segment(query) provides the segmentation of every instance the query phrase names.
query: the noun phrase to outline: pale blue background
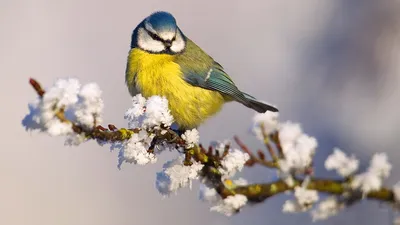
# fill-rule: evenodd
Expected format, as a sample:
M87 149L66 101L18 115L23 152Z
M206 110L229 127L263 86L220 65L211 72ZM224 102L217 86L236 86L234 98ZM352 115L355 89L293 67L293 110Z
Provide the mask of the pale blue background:
M373 152L387 151L394 166L394 173L388 183L392 185L400 178L399 148L400 46L399 1L379 0L309 0L295 1L289 0L176 1L156 0L134 1L74 0L0 0L0 97L1 127L0 136L3 143L0 152L0 223L12 225L61 225L190 224L273 224L311 224L309 215L289 215L280 213L285 197L273 198L254 207L247 207L240 215L230 218L209 212L209 206L197 200L197 185L193 191L183 190L178 195L163 200L154 187L155 173L161 169L161 163L144 167L125 165L120 172L117 168L117 154L92 142L77 148L63 147L63 139L26 133L20 123L27 110L27 103L36 96L28 84L28 77L36 78L45 85L51 85L56 78L74 76L84 82L97 81L104 91L105 111L105 122L124 127L123 114L130 105L130 99L124 84L124 75L127 53L129 49L131 31L143 18L155 10L168 10L175 15L182 30L192 39L223 65L243 90L279 106L282 118L301 122L307 132L321 140L316 161L318 168L335 145L361 156L363 167ZM263 147L247 132L253 114L251 110L234 103L227 105L220 114L201 127L202 142L207 144L210 140L230 138L237 133L253 148ZM391 224L387 209L374 202L364 202L320 224ZM275 175L265 169L255 168L244 172L249 181L268 181ZM173 156L166 154L159 159L163 161ZM316 175L324 175L323 170Z

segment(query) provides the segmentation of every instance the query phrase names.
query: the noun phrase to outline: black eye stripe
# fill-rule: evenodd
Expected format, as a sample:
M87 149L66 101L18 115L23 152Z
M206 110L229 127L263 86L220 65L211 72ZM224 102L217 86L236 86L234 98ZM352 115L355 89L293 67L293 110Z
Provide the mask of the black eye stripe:
M153 39L161 42L168 42L170 41L167 41L158 36L158 35L151 32L146 29L144 29L149 36ZM175 41L176 37L175 35L170 42L172 42Z
M150 36L155 40L162 41L160 42L164 41L157 35L151 32L146 29L145 29L148 35Z

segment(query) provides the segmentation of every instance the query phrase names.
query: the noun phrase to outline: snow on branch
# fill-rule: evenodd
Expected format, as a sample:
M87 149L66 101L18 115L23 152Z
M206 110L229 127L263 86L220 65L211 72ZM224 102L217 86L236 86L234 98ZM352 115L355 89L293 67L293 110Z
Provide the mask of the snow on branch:
M29 104L29 113L22 122L24 127L29 131L36 130L54 136L66 136L66 145L78 145L91 140L97 141L101 145L109 144L111 149L119 151L119 167L124 163L143 165L156 162L158 155L165 151L177 151L178 158L165 163L161 172L156 174L156 187L162 195L168 196L184 187L191 187L192 181L197 179L201 181L200 199L216 204L210 209L229 216L239 212L247 203L260 203L271 197L288 191L293 193L293 199L285 201L282 211L292 213L310 211L313 220L320 220L336 214L345 207L365 199L370 199L385 202L399 209L400 193L400 186L396 185L391 189L383 186L384 179L390 175L391 166L385 153L378 153L373 156L368 169L364 172L358 172L359 162L354 155L349 156L338 148L325 160L325 169L335 171L342 179L322 179L314 176L313 160L318 144L316 139L304 133L299 123L287 122L281 123L278 119L278 113L270 112L255 115L252 128L254 135L262 141L266 150L253 152L237 137L233 137L239 149L232 148L230 142L217 142L206 148L199 143L199 133L196 129L188 130L181 135L171 128L174 120L169 111L167 98L156 96L147 99L139 94L132 98L133 106L124 113L128 124L127 128L118 128L110 123L107 127L102 126L102 111L104 107L99 86L95 82L81 86L77 79L61 79L45 91L35 79L30 79L30 83L38 95L36 100ZM244 166L250 167L257 164L277 171L279 176L278 180L267 183L256 183L250 184L242 178L235 179L235 175L242 170ZM321 196L327 196L324 200L320 201Z

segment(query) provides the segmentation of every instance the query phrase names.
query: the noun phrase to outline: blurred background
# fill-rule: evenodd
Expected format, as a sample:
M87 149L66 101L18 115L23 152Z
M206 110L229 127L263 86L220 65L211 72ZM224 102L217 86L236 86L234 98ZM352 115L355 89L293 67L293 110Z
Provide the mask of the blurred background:
M122 114L132 104L123 80L131 32L140 21L155 10L167 10L174 14L185 34L223 65L241 89L278 106L281 111L281 119L300 122L306 132L319 140L317 159L317 176L335 177L334 173L326 173L322 168L324 159L337 146L360 157L363 167L367 166L371 155L376 152L387 152L393 165L393 173L386 185L392 185L400 179L400 105L400 2L393 0L340 0L332 1L310 0L294 1L288 0L174 1L162 0L132 1L77 0L0 0L0 73L1 127L0 136L3 143L0 150L0 224L19 225L47 225L176 224L238 224L311 224L309 214L292 215L284 214L280 210L287 196L274 197L264 203L244 209L240 214L230 218L209 211L209 205L198 200L198 184L191 190L181 190L178 195L163 199L155 188L155 174L173 154L163 154L156 165L143 166L125 165L119 171L117 167L117 153L91 142L74 148L63 146L63 139L25 132L20 122L28 111L27 104L36 97L28 82L29 77L35 78L45 86L50 86L57 78L76 77L83 83L94 81L102 87L105 104L104 121L121 127L125 125ZM238 134L253 149L263 147L248 131L254 112L238 104L226 104L223 111L200 128L201 142L206 144L213 140L223 140ZM385 206L371 201L364 201L319 224L391 224L390 210ZM244 171L242 175L251 182L274 180L274 172L256 167Z

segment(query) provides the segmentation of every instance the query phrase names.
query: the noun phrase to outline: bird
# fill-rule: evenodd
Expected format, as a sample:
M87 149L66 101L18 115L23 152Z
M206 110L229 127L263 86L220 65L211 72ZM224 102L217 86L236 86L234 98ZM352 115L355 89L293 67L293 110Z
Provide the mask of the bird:
M177 24L175 17L170 12L157 11L143 19L132 32L130 48L128 56L125 77L125 82L131 97L140 94L146 98L156 95L165 97L168 101L168 106L177 126L180 131L197 128L209 118L215 115L221 110L224 103L236 101L260 113L264 113L267 111L278 112L277 108L261 101L250 95L239 90L229 75L225 72L223 67L184 34Z

